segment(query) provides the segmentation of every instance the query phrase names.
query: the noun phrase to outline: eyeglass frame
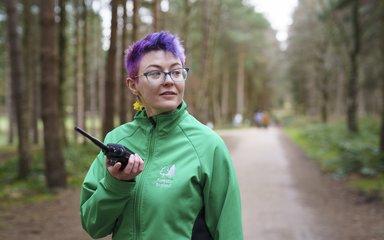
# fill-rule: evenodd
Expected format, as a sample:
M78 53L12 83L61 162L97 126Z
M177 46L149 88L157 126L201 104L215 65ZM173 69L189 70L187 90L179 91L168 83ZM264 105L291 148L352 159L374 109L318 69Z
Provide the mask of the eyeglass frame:
M187 80L188 76L188 75L190 68L184 67L186 68L180 68L174 69L168 72L158 70L154 70L152 71L146 72L141 75L136 76L135 78L138 78L144 75L148 82L152 83L155 82L148 79L148 74L152 72L160 72L164 74L163 84L165 81L168 74L170 78L173 82L185 82ZM172 78L171 74L172 72L177 70L181 70L181 69L186 71L186 78L182 81L176 81Z

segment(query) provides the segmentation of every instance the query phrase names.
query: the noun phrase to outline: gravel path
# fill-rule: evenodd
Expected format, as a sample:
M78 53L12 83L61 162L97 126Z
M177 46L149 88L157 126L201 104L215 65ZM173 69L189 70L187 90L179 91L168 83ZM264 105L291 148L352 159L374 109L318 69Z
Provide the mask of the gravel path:
M313 211L303 205L300 199L298 190L295 188L293 176L289 170L289 162L278 140L277 131L273 129L265 129L253 130L239 131L235 134L228 132L229 136L236 139L237 145L231 152L235 165L241 187L244 222L245 239L250 239L279 240L283 239L312 240L318 239L312 230L316 225L316 221Z
M384 239L384 206L378 203L366 204L361 204L355 193L345 187L342 182L338 182L322 174L314 162L307 159L300 150L281 134L277 128L272 128L266 129L247 129L232 131L221 131L220 133L229 145L241 188L245 239L276 240L371 240Z

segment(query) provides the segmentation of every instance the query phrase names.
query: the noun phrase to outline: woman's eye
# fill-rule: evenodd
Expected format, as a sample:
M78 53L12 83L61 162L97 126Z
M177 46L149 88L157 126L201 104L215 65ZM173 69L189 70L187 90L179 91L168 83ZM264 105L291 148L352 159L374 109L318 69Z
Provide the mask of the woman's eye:
M172 70L172 75L175 76L179 76L181 74L181 70L174 70L173 72Z
M153 72L149 72L148 75L148 76L152 77L157 78L161 76L161 72L159 71L151 71Z

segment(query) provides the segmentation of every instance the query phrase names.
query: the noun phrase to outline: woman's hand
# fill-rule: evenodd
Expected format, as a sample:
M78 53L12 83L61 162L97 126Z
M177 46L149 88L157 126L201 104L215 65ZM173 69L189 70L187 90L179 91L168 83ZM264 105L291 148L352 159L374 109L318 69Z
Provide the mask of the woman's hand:
M109 160L107 158L106 161L106 165L109 172L112 176L120 180L127 181L132 180L138 175L141 173L144 167L144 162L139 155L135 154L131 154L129 158L128 162L126 166L123 170L119 170L122 164L118 162L113 166L109 164Z

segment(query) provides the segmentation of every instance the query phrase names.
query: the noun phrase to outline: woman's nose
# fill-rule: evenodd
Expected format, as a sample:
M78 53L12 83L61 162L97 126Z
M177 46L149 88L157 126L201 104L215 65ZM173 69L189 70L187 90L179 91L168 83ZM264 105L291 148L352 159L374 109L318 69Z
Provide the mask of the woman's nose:
M169 72L170 73L165 73L164 75L164 79L163 84L168 84L173 83L173 79L171 77L171 73Z

